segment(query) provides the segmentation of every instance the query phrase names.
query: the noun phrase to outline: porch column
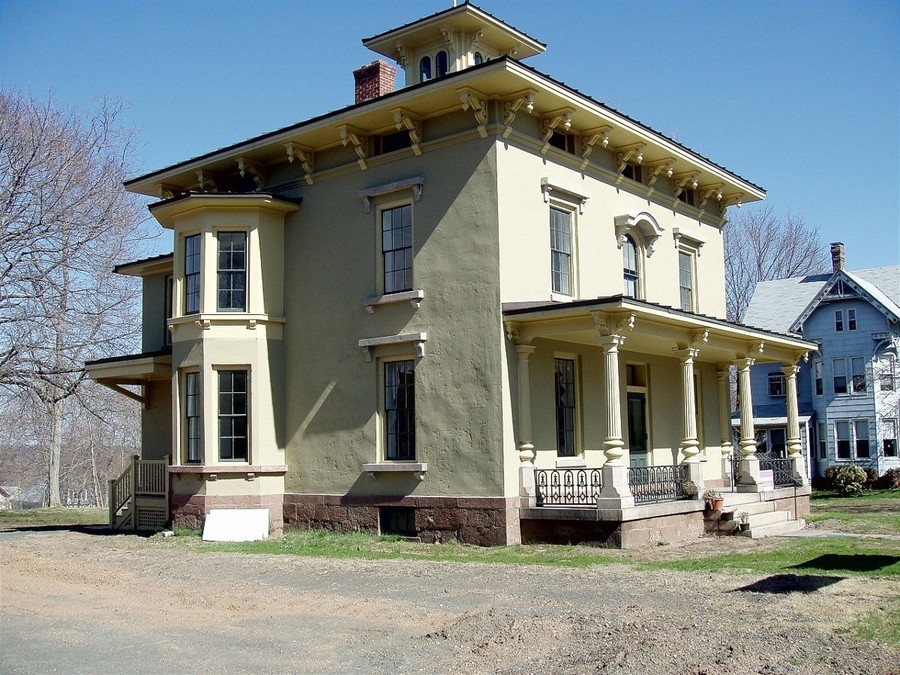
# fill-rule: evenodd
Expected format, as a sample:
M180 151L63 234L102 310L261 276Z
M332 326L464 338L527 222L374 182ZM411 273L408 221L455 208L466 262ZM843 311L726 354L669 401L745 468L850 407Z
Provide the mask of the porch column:
M675 353L681 362L682 374L682 427L683 431L680 447L684 457L683 463L687 471L687 480L693 482L697 489L696 494L698 498L703 495L704 485L699 455L699 442L697 437L695 385L694 374L694 359L699 353L699 349L691 347L684 349L676 349Z
M760 492L760 472L759 461L756 455L756 443L752 404L750 369L755 362L754 358L743 358L735 361L739 375L740 429L740 450L741 454L740 473L738 484L738 491L749 492Z
M681 443L681 450L684 456L684 463L699 463L699 444L696 425L696 406L694 372L693 367L695 358L700 350L693 348L679 350L675 352L681 362L682 374L682 423L683 433Z
M534 474L534 463L535 455L533 442L531 412L529 356L537 349L533 346L518 344L515 347L518 359L518 412L519 416L518 431L518 454L520 462L519 470L520 476L520 496L529 500L528 506L533 506L536 495L536 490Z
M787 428L787 448L789 457L792 461L792 467L795 480L799 480L802 486L808 484L805 465L800 438L800 431L798 409L797 384L797 374L800 369L798 365L790 364L782 367L781 369L785 376L786 388Z
M720 445L724 467L723 475L731 477L732 465L730 459L733 448L730 407L730 389L729 385L730 373L729 364L720 364L717 370L719 405Z
M624 443L622 437L619 356L618 349L624 342L625 338L619 335L606 335L598 338L597 343L604 349L604 371L605 393L607 405L607 433L604 441L606 461L602 468L602 488L597 508L611 508L620 509L634 506L634 499L628 483L628 471L622 460Z
M533 463L535 457L532 433L529 357L537 348L529 345L516 345L515 349L518 357L518 390L519 436L518 446L519 452L519 458L522 463Z

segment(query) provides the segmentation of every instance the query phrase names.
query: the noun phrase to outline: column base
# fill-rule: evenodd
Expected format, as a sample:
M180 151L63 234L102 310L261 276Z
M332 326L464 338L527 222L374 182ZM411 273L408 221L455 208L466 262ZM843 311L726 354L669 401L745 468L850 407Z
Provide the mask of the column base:
M793 479L801 486L807 486L810 484L806 474L805 460L802 454L797 455L788 457L792 460Z
M759 460L753 455L742 457L740 464L740 470L737 487L737 492L752 492L754 493L762 491Z
M536 507L536 487L534 471L534 465L530 464L523 464L519 467L520 483L520 492L521 502L523 507Z
M694 499L702 499L705 490L705 486L702 474L702 465L697 461L692 462L683 462L682 466L686 467L686 471L687 475L686 480L693 482L697 490Z
M597 503L598 509L617 509L630 508L636 505L628 483L628 474L627 467L623 465L611 465L607 463L602 468L602 488Z

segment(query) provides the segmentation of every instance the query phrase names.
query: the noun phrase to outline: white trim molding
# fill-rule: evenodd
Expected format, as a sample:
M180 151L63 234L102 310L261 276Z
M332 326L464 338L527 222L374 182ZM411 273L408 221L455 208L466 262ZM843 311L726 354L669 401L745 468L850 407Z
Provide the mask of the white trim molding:
M419 201L423 195L424 178L420 176L414 177L379 185L359 191L358 195L363 201L364 208L366 213L371 213L371 202L372 198L395 192L399 192L407 189L411 189L413 193L413 201Z
M544 176L541 180L541 188L543 195L544 202L549 203L551 195L558 196L563 200L577 203L579 215L583 215L583 208L590 195L576 187L555 180Z
M372 349L382 346L409 343L414 344L416 358L423 358L425 355L425 343L427 340L427 332L417 332L411 333L360 339L357 345L364 350L367 362L372 362Z

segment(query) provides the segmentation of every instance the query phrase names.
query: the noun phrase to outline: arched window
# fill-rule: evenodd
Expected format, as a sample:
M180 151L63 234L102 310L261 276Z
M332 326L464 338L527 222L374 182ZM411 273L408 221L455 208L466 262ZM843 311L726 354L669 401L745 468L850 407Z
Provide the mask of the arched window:
M474 64L477 65L481 64L483 62L483 58L481 53L479 52L475 52L474 55Z
M420 82L426 81L432 78L432 73L431 58L428 56L424 56L420 61Z
M442 50L438 52L435 59L436 65L436 77L441 77L447 74L448 70L448 56L447 52Z
M625 235L625 241L622 247L623 253L624 296L638 298L639 277L638 272L638 258L637 247L634 240L631 235Z

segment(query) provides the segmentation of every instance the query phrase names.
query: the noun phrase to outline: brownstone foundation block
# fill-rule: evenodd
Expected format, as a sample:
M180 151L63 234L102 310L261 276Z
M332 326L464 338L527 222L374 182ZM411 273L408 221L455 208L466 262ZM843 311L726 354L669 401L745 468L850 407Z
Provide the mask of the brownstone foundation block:
M775 509L781 511L790 511L792 519L800 518L810 513L810 495L797 495L799 496L779 499L775 500Z
M693 512L621 522L589 520L537 520L521 519L522 543L578 544L582 543L626 549L686 541L703 537L705 530L703 512Z
M406 507L415 509L416 537L422 541L431 543L455 540L466 543L484 546L502 545L518 543L516 532L510 535L509 512L517 512L519 498L431 497L418 496L400 497L321 495L292 494L284 494L283 520L285 528L308 529L323 529L348 532L357 531L380 533L380 507Z
M284 519L283 495L279 494L267 495L213 496L203 495L170 495L170 515L173 527L189 529L202 529L206 516L211 509L228 508L267 508L269 513L269 528L271 536L279 536L283 533Z

